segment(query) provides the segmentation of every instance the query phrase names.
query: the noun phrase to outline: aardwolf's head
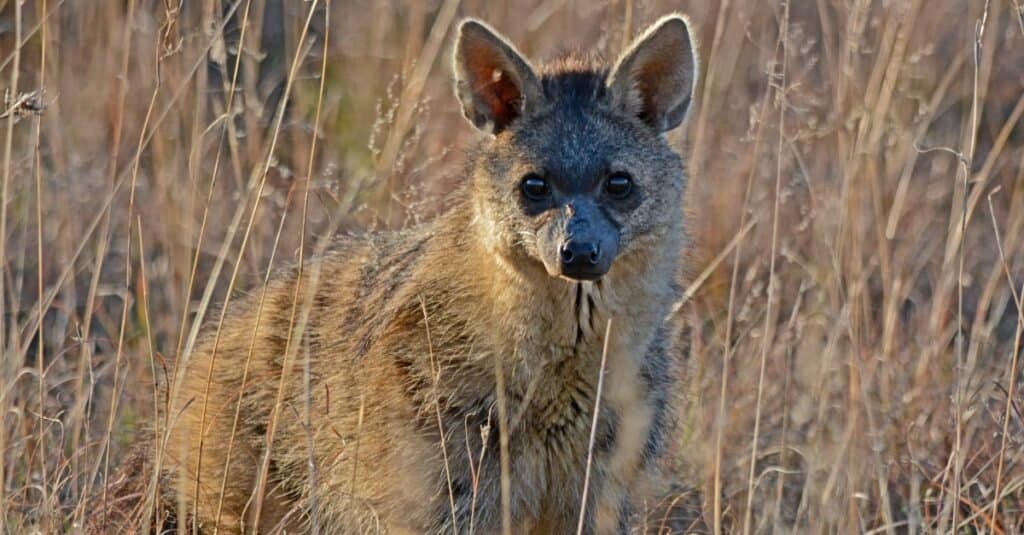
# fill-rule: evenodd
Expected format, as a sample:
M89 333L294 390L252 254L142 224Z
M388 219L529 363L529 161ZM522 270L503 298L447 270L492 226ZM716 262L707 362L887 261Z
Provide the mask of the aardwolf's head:
M575 280L596 280L613 270L616 258L628 255L642 259L663 252L658 249L679 241L666 233L679 228L684 177L681 159L670 148L661 135L681 124L690 108L698 65L687 21L677 14L659 20L634 41L611 68L570 57L537 70L506 40L480 21L470 19L461 24L454 54L456 89L466 117L478 128L492 134L475 159L473 171L473 198L476 220L483 224L491 251L514 263L523 259L541 263L549 275Z

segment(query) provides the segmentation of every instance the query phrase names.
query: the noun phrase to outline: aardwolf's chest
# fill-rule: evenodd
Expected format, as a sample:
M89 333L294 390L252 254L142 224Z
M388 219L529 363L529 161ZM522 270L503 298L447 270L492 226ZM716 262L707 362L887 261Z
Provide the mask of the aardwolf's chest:
M512 418L520 418L512 423L530 439L523 447L547 458L547 465L576 465L576 459L584 459L591 429L594 425L594 411L597 398L601 356L601 339L584 337L576 347L557 351L553 358L558 358L535 372L517 411L513 410ZM608 410L600 410L595 438L600 443L610 440L614 424L610 422Z

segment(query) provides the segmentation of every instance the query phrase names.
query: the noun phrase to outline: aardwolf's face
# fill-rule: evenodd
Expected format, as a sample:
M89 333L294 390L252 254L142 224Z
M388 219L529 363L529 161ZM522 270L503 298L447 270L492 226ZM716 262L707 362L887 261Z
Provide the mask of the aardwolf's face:
M474 174L474 198L476 217L484 224L492 250L508 258L529 258L541 263L550 275L575 280L596 280L607 274L618 256L655 254L666 229L674 228L681 211L683 173L681 161L665 142L661 134L681 124L690 105L697 65L685 19L670 15L652 26L626 51L611 70L591 67L578 60L567 60L537 73L511 45L482 23L472 20L463 23L455 50L456 87L466 117L478 127L493 134L476 159Z

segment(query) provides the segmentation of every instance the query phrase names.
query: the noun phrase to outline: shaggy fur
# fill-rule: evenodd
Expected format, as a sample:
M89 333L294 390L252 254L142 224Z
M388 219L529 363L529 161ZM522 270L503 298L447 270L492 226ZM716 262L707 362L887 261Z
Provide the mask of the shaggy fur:
M632 511L650 507L669 491L659 467L671 420L677 353L669 349L666 315L677 296L684 231L682 162L661 135L681 123L691 100L697 64L685 19L672 15L656 23L611 67L565 59L537 71L506 41L477 20L464 22L455 47L456 88L469 121L492 134L473 155L462 187L452 195L450 208L430 224L408 230L339 239L325 254L275 276L266 292L230 304L221 331L209 327L182 368L182 381L172 388L169 437L157 463L175 481L170 498L204 532L304 531L313 523L327 533L374 532L403 533L500 532L502 527L501 408L506 413L507 499L514 533L574 533L580 515L589 439L607 321L612 322L584 523L586 533L625 532ZM594 210L587 227L616 245L610 269L596 281L571 280L559 273L558 249L571 233L585 203ZM519 179L529 173L542 173L561 194L542 207L524 200ZM605 177L617 170L631 174L635 190L627 200L611 200L602 194Z

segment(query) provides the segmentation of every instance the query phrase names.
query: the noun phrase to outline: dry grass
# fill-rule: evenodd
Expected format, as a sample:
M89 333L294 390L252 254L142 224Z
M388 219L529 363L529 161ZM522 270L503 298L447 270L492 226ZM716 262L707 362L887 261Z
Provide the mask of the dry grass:
M795 525L797 532L1024 532L1024 365L1019 361L1024 325L1024 125L1024 15L1017 0L809 0L789 3L754 0L572 2L555 0L411 2L244 0L82 2L73 0L0 1L0 87L7 95L0 110L0 319L0 533L73 531L108 499L104 484L123 462L136 433L158 433L166 401L153 385L174 374L175 356L189 351L198 321L229 294L259 285L271 268L295 261L329 231L409 225L439 210L475 135L456 111L445 60L452 19L471 14L490 20L534 56L549 56L575 43L612 58L629 34L672 8L688 10L700 31L704 74L696 111L672 141L689 153L693 286L678 313L692 331L691 369L678 452L705 493L705 517L716 530L763 532Z

